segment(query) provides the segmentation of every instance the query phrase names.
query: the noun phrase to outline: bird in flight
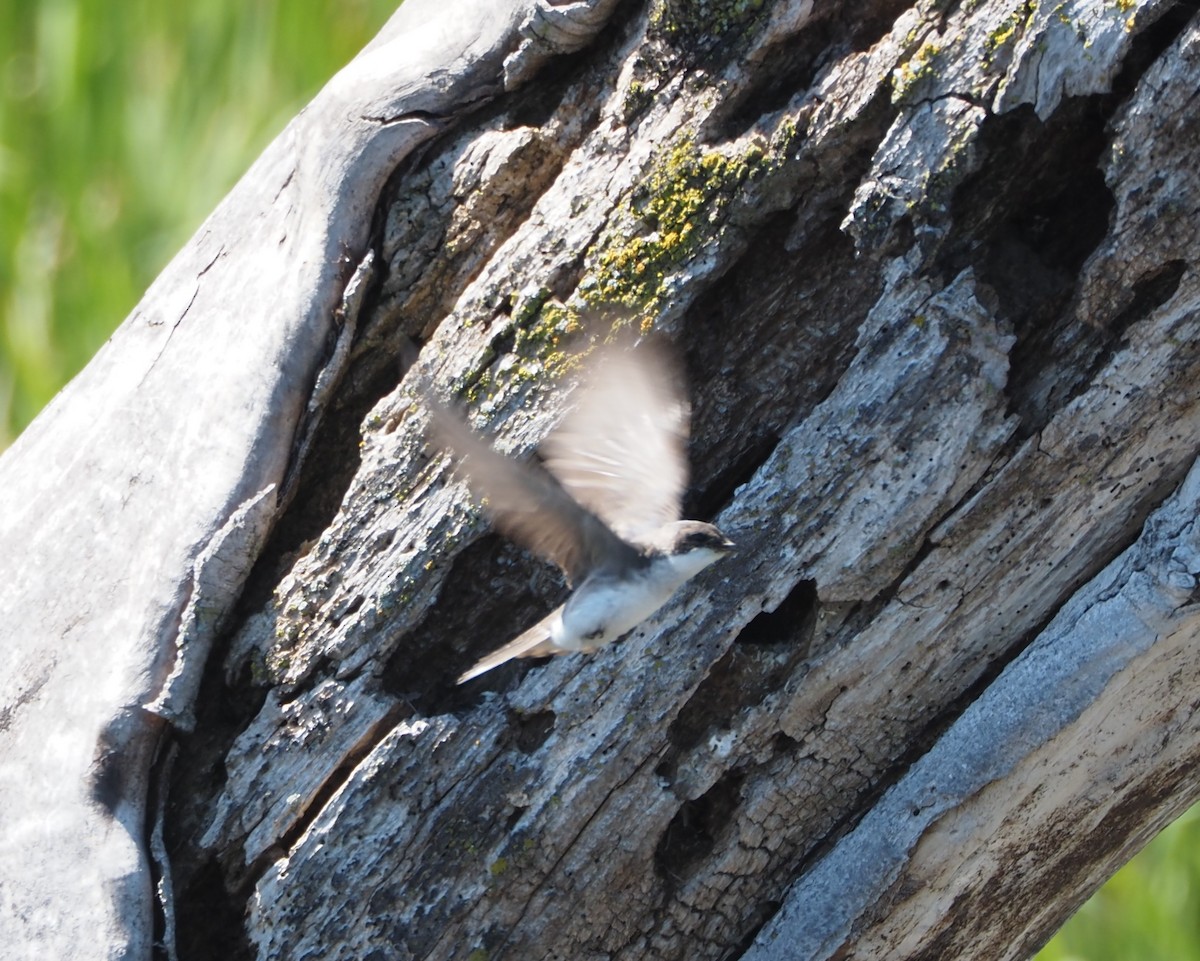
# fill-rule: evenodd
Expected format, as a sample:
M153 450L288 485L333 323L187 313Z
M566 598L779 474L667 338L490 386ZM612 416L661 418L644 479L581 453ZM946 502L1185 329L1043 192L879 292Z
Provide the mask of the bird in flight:
M587 359L587 370L575 392L573 408L540 448L544 468L501 455L451 413L432 404L432 438L448 451L475 498L481 499L499 531L560 567L574 591L565 603L510 642L479 661L457 679L460 685L514 658L593 651L617 639L659 609L686 581L734 549L734 545L714 524L680 519L682 494L687 482L686 446L689 410L675 367L661 347L599 347Z

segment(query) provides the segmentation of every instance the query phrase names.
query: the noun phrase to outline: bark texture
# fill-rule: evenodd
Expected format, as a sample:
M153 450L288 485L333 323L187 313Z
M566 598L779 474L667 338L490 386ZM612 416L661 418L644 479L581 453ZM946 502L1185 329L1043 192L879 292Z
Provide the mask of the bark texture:
M293 123L161 279L106 350L0 464L22 507L0 520L6 556L27 555L0 589L17 673L4 681L3 780L7 840L0 909L27 952L90 928L142 958L156 937L180 958L750 958L1025 958L1152 833L1199 796L1200 577L1200 301L1195 216L1200 207L1200 25L1193 5L1170 2L683 2L407 2L385 32ZM453 677L561 601L565 590L551 570L496 536L425 437L421 390L463 400L504 450L527 456L560 416L572 354L608 325L653 327L680 346L694 395L688 516L715 520L741 547L625 641L594 656L510 665L462 689ZM29 864L69 840L81 871ZM37 739L70 742L51 766ZM59 957L107 956L92 940Z

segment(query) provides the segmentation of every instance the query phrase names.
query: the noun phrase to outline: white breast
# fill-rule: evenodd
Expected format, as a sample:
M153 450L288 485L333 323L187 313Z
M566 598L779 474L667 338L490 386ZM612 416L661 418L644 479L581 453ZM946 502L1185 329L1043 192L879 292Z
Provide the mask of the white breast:
M683 555L659 559L646 571L640 572L629 579L595 578L585 581L567 602L561 616L551 629L555 643L566 650L589 651L616 640L663 606L683 583L717 559L720 555L706 550L696 550Z

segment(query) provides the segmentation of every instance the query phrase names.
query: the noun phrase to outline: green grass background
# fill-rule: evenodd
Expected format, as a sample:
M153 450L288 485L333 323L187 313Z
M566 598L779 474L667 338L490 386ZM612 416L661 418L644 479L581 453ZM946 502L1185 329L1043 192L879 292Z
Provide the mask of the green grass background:
M374 35L398 5L393 0L0 0L0 449L4 448L65 382L81 368L136 303L147 286L273 136L321 86Z
M397 0L196 0L175 4L154 0L0 0L0 449L4 448L63 384L81 368L135 304L150 282L286 121L381 27ZM1169 828L1095 896L1039 956L1039 961L1200 961L1200 806Z

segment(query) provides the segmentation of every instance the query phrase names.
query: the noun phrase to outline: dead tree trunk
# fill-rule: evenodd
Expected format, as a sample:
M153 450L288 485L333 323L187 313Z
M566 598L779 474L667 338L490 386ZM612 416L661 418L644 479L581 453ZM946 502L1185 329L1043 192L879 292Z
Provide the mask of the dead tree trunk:
M1195 217L1200 205L1200 27L1194 5L1161 0L929 3L408 0L387 28L287 129L167 270L107 347L0 461L4 673L0 686L0 937L8 957L349 958L1024 958L1105 878L1199 793L1200 576L1200 302ZM454 675L560 601L565 590L546 567L495 536L424 440L420 387L463 400L506 450L527 454L557 419L563 358L597 318L657 328L680 345L694 396L690 517L716 518L741 548L625 641L594 656L512 665L465 689Z

